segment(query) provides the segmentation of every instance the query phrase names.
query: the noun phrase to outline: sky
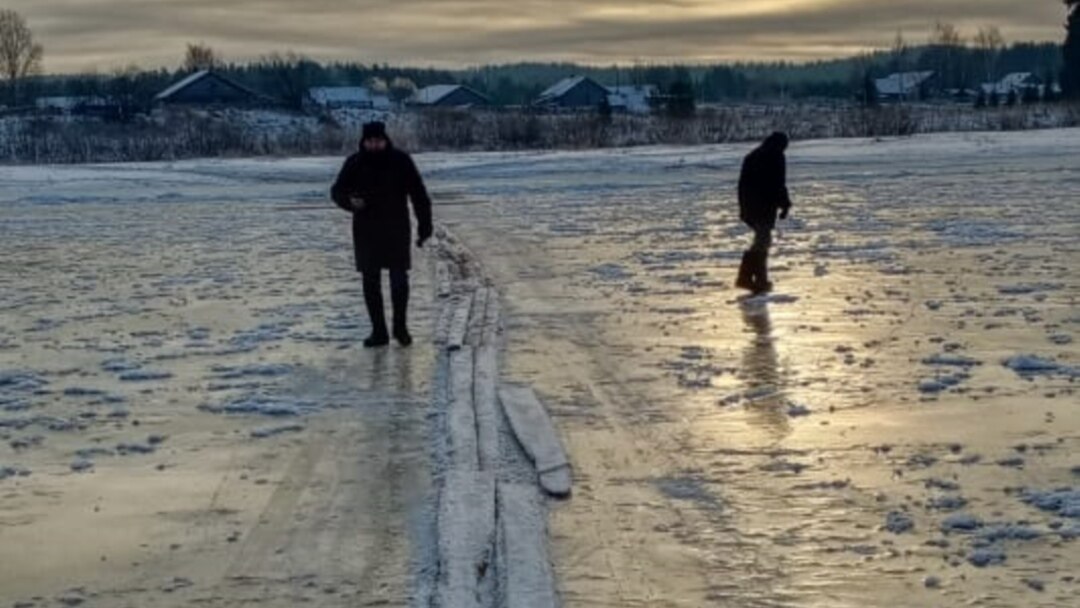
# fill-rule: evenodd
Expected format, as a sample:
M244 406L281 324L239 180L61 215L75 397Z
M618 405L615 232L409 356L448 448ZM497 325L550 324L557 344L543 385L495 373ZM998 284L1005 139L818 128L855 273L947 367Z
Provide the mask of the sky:
M132 64L148 67L177 67L188 42L208 43L227 60L244 61L275 51L292 51L318 59L419 66L456 67L523 61L570 61L599 65L680 61L689 63L780 59L798 61L845 56L864 50L890 46L898 30L911 42L925 42L932 24L939 20L956 24L969 37L983 24L998 25L1007 40L1062 41L1065 9L1059 0L3 0L0 6L21 12L46 50L45 72L107 71Z

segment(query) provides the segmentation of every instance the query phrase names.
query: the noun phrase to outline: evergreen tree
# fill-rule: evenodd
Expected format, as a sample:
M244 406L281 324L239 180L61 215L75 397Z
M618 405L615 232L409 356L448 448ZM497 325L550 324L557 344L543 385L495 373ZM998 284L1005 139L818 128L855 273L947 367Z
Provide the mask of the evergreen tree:
M1066 98L1076 100L1080 99L1080 0L1064 0L1068 10L1068 17L1066 26L1067 34L1063 49L1064 63L1060 80L1063 93Z

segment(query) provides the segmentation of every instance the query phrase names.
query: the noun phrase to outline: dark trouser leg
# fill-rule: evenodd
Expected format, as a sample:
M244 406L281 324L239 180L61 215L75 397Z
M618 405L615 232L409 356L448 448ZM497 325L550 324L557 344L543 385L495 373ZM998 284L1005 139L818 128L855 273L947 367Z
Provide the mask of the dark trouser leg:
M743 289L753 289L753 261L754 253L750 251L746 251L743 255L739 269L737 278L735 283L736 287Z
M772 230L765 228L757 229L756 227L754 240L750 250L752 274L752 290L756 293L762 293L771 290L772 286L769 280L768 271L768 255L772 240Z
M412 341L407 328L407 312L410 288L408 271L402 270L390 270L391 296L393 311L393 335L403 346L408 346Z
M388 343L388 335L385 317L384 304L381 289L381 271L376 269L363 272L363 287L364 297L372 328L372 333L365 341L365 347L380 346Z

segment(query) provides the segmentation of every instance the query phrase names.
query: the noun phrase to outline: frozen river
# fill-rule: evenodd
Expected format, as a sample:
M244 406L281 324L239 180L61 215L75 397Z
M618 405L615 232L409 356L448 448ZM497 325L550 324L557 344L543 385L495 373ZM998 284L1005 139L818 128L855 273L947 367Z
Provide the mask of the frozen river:
M1080 280L1080 131L932 136L901 140L797 142L788 153L794 218L782 224L773 257L776 292L767 302L741 303L731 285L747 233L736 221L734 190L744 146L542 154L423 155L417 159L436 200L436 215L480 256L507 303L507 344L503 367L510 378L532 384L550 406L575 465L576 495L552 506L551 550L565 606L1065 606L1080 603L1080 418L1077 296ZM366 329L348 246L347 220L324 197L338 159L209 161L110 167L0 168L0 603L79 592L88 603L172 606L198 600L212 606L245 599L285 607L301 596L344 607L360 599L407 605L427 487L424 412L433 356L430 347L366 353L356 343ZM431 332L429 269L420 259L414 335Z

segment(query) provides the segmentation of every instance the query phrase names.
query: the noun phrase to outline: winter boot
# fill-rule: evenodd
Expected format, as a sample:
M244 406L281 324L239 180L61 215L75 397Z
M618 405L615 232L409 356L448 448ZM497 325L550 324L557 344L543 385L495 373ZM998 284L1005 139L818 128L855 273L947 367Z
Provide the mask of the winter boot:
M752 266L754 253L750 251L746 251L743 255L735 284L736 288L754 290Z
M753 252L752 269L753 278L752 283L752 291L754 295L758 295L771 292L773 287L772 283L768 279L768 251L763 251Z
M409 285L407 276L391 276L391 296L393 311L393 336L401 346L406 347L410 346L413 340L407 328L407 312L409 296Z
M376 273L373 278L365 274L364 283L364 298L372 328L372 332L363 342L364 348L375 348L389 345L389 337L386 326L385 314L379 275Z

